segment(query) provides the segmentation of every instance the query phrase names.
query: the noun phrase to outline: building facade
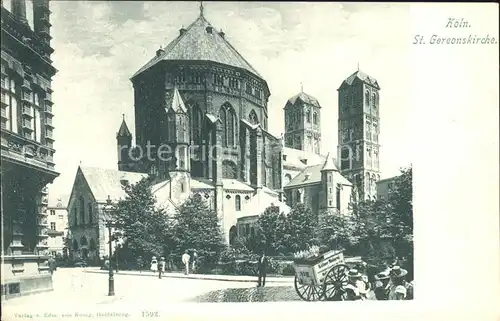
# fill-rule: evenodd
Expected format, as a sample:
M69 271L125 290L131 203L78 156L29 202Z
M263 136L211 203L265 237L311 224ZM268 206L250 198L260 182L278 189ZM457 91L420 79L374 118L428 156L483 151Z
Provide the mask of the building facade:
M338 158L340 162L340 172L353 183L360 199L374 199L376 195L376 183L380 178L379 156L380 146L379 142L380 122L379 112L380 88L376 79L358 70L343 81L338 90L339 117L338 122Z
M47 184L52 182L58 175L54 168L54 139L52 119L53 114L51 81L56 72L50 57L54 50L50 47L50 13L48 0L40 0L32 2L33 20L28 22L26 0L12 0L10 8L1 7L1 154L2 210L2 296L6 297L43 291L52 289L52 280L46 263L48 251Z
M53 256L57 256L66 257L69 252L66 242L69 232L68 222L67 199L61 197L54 200L49 197L49 203L47 209L49 230L48 231L48 251Z
M392 177L388 178L382 179L377 182L377 199L386 200L388 200L391 192L393 188L397 177Z

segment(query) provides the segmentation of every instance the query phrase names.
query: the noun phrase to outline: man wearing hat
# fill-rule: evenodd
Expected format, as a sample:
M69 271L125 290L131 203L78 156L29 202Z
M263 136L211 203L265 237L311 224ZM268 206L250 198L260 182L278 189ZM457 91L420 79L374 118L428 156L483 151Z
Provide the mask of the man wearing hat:
M350 269L347 274L349 281L345 288L347 296L347 300L362 300L366 299L367 294L366 285L362 278L362 274L356 269Z
M392 283L391 288L389 292L389 300L403 300L407 299L408 295L407 287L407 283L404 278L407 274L407 271L398 266L394 266L390 272L390 278ZM412 298L412 292L411 295Z
M379 300L388 300L390 289L391 284L390 281L390 271L386 270L379 273L375 275L375 287L374 291L376 299Z

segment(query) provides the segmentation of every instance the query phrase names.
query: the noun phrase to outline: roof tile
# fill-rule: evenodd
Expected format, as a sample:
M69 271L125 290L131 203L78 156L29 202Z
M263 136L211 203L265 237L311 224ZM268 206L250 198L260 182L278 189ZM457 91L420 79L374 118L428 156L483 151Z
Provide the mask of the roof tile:
M249 64L227 40L226 38L220 35L201 14L184 32L167 45L159 55L153 58L134 74L133 78L155 65L160 61L171 60L187 60L210 61L240 68L248 71L261 78L260 74ZM206 30L211 27L212 33Z

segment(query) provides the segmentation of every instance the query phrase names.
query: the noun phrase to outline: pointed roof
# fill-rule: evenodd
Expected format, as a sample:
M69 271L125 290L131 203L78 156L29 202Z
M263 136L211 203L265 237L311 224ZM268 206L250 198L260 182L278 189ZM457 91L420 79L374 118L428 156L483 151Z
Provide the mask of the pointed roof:
M309 185L313 185L320 184L322 176L321 174L324 164L317 164L305 168L298 174L283 188L288 189L301 187ZM352 186L352 183L343 176L336 170L332 171L333 181L335 183L347 186Z
M191 25L186 28L182 28L178 36L172 41L153 58L135 73L132 77L132 79L161 61L171 60L182 60L211 61L244 69L261 78L262 77L241 55L226 39L223 32L217 32L215 28L207 21L201 12L199 16Z
M379 84L378 83L376 79L359 70L358 70L352 74L344 80L339 88L339 89L343 87L344 85L348 85L351 86L357 78L358 79L368 85L375 87L375 88L380 90Z
M105 202L108 196L109 195L112 200L117 200L127 195L123 189L121 181L127 181L131 184L134 184L138 182L142 179L148 177L148 174L132 172L120 171L112 169L108 169L95 167L89 167L79 166L79 170L85 179L94 197L97 202Z
M166 107L165 109L168 114L168 112L181 113L187 113L187 110L184 103L182 98L177 88L178 87L174 87L173 94L168 96L167 101Z
M294 106L297 101L298 100L306 104L312 105L316 107L321 108L320 104L316 98L310 95L303 92L300 92L300 93L294 96L289 99L288 100L285 106L286 109L289 106Z
M129 130L124 117L123 118L121 125L117 134L117 137L125 137L132 136L131 132Z
M334 161L332 157L330 157L330 152L327 156L323 166L321 170L322 171L329 171L334 170L332 171L337 171L337 169L334 163Z

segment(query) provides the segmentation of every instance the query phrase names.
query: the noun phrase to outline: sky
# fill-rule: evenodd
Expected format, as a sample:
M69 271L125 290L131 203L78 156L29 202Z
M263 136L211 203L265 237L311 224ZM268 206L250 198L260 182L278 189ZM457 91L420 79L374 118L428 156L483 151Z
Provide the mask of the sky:
M409 9L407 4L280 3L238 2L204 2L204 15L213 26L224 31L228 40L267 81L271 92L268 107L270 132L278 136L283 132L284 124L283 108L287 100L302 90L317 98L321 105L322 153L337 152L337 90L343 80L359 68L364 72L376 78L381 87L380 100L380 162L382 178L398 174L400 167L410 165L411 130L409 125L410 105L405 102L411 88L405 80L408 76L409 40ZM199 16L199 2L143 2L51 1L53 61L58 72L53 79L55 154L56 170L61 174L50 187L51 195L69 194L78 165L117 168L116 134L124 114L130 129L134 133L133 87L129 79L143 65L154 56L157 49L167 44L177 36L180 28L187 26Z

